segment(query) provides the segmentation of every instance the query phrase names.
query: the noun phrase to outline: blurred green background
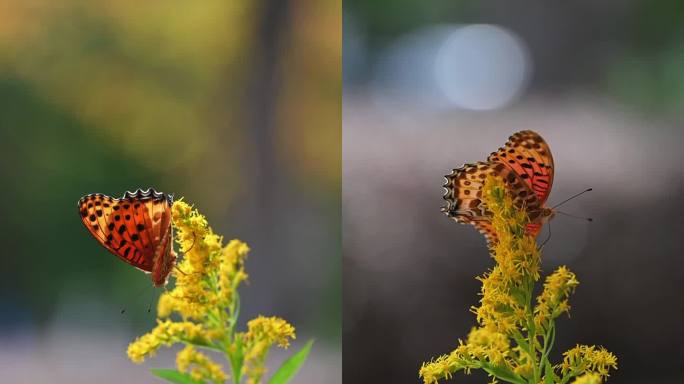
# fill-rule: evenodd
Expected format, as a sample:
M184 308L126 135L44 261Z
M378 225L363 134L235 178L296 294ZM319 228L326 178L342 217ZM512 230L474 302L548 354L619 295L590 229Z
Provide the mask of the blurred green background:
M241 238L253 248L247 267L251 283L243 288L243 321L258 314L281 316L295 324L299 335L295 348L310 337L318 340L311 359L301 374L302 382L327 382L341 373L340 171L341 167L341 5L340 1L307 2L295 0L172 2L111 1L0 1L0 174L2 190L0 230L4 242L0 278L0 361L2 382L149 382L147 366L171 366L173 353L165 353L140 368L125 360L126 343L154 326L154 315L146 312L149 301L161 292L152 290L149 277L127 266L103 249L81 225L75 203L83 195L97 192L119 197L127 190L153 187L194 204L225 239Z

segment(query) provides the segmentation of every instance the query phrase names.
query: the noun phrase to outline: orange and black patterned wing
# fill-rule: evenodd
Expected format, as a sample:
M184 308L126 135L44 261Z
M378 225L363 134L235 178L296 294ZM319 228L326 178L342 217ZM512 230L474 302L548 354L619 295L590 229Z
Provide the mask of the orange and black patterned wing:
M441 209L445 214L457 222L472 225L484 235L489 244L496 243L497 235L491 225L492 214L487 209L482 199L484 181L488 175L497 176L505 167L501 165L493 166L489 163L479 162L474 164L465 164L461 167L453 170L451 174L445 176L445 193L443 197L447 205Z
M466 164L459 168L453 170L451 174L445 176L445 193L443 197L447 204L442 210L445 214L460 223L471 224L483 234L490 245L497 241L497 235L491 224L492 214L482 201L484 183L488 175L502 178L510 191L515 205L521 209L525 209L532 221L536 220L542 212L541 205L538 198L530 189L523 179L508 167L500 163L478 162L474 164ZM529 228L528 233L536 235L534 228Z
M539 134L530 130L525 130L513 134L502 148L489 155L487 162L504 164L509 169L513 171L529 188L537 197L540 206L543 206L549 196L553 181L554 171L553 158L549 146Z
M153 188L146 191L126 192L122 198L118 199L101 194L89 194L79 200L78 205L82 221L94 237L109 251L126 262L146 272L152 272L154 264L154 254L164 235L171 232L171 212L172 196L156 192Z

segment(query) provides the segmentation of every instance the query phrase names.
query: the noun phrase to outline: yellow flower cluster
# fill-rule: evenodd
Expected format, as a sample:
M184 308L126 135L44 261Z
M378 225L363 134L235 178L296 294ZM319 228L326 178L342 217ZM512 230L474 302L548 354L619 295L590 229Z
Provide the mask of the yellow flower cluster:
M179 372L189 372L191 377L196 380L208 380L217 383L223 383L228 378L222 370L220 365L214 362L207 356L198 351L191 345L187 345L184 349L179 352L176 357L176 362Z
M467 375L472 368L496 369L503 371L509 371L515 369L514 362L511 358L515 352L511 350L509 339L506 335L490 331L486 328L472 328L466 344L459 340L459 346L448 355L443 355L428 363L423 363L418 375L423 378L425 384L435 384L440 379L449 379L454 371L464 370Z
M223 248L222 238L214 233L203 216L186 203L181 200L175 202L172 209L174 227L177 231L176 238L184 257L172 274L176 281L173 289L162 294L158 303L158 318L168 318L175 312L183 319L179 323L171 320L158 321L157 327L150 332L136 339L128 348L128 356L133 362L142 363L146 357L155 353L158 348L181 342L187 346L178 353L176 361L178 370L189 375L194 379L222 383L228 378L219 364L215 363L206 355L196 350L194 345L223 352L230 363L232 381L238 384L245 375L248 383L258 383L266 371L264 364L269 349L275 344L283 348L288 348L290 339L295 339L295 328L281 318L260 316L248 322L248 331L241 333L235 332L239 308L238 286L248 278L244 268L245 260L249 252L249 246L238 240L232 240Z
M219 269L219 298L224 302L230 302L233 298L239 284L246 280L248 277L244 270L244 262L249 251L249 247L238 240L231 240L228 245L224 248Z
M273 344L285 349L289 347L289 339L296 339L294 327L283 319L276 317L268 317L260 316L248 322L248 331L242 334L244 353L244 359L243 372L249 379L249 383L258 383L265 372L263 366L263 362L266 357L268 351Z
M147 355L153 355L162 346L169 346L178 342L192 342L202 344L207 342L204 332L201 325L189 322L173 322L169 320L163 321L157 320L157 326L150 332L138 338L128 346L127 354L134 363L142 363Z
M574 273L570 272L565 266L561 266L552 274L547 277L544 284L544 290L537 298L537 305L534 310L535 315L534 320L535 326L545 329L548 329L550 322L564 312L569 313L568 297L579 283Z
M601 378L607 376L609 368L617 368L616 358L603 348L581 346L568 352L562 365L554 367L548 360L555 336L554 319L564 312L569 312L568 297L579 283L575 275L565 267L561 267L545 279L544 290L536 299L537 305L532 309L534 287L540 276L541 255L534 237L526 234L526 227L530 222L524 207L516 207L502 179L489 176L484 183L482 200L492 215L491 224L499 240L489 246L496 264L490 271L477 279L482 282L480 305L470 309L475 313L480 327L471 330L466 343L459 339L459 346L453 351L422 365L419 374L425 384L434 384L443 379L449 379L453 373L462 370L467 374L473 369L483 369L493 378L515 383L565 382L586 373L590 373L577 379L579 383L599 383ZM555 373L558 368L565 377L559 379Z
M498 235L498 242L492 245L492 253L496 263L495 267L488 273L477 279L482 282L480 306L472 308L477 317L478 322L486 327L491 327L498 332L508 335L515 333L520 327L524 327L527 320L526 308L529 298L524 294L539 278L541 258L534 238L525 234L525 227L529 220L524 211L516 208L501 179L489 177L485 182L483 200L487 207L493 214L492 225Z
M591 373L580 376L573 381L573 384L601 384L602 382L601 376L597 374Z
M590 346L584 345L577 345L577 346L563 353L564 358L563 362L560 366L563 375L578 375L584 373L593 373L597 374L603 378L609 377L609 369L617 369L617 358L603 347Z

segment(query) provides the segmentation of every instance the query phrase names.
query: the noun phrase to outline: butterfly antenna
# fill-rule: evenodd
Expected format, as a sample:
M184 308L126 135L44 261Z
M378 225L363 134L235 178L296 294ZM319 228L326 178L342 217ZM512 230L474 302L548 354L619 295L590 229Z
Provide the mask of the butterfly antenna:
M570 214L560 211L556 211L556 213L557 213L570 217L578 219L585 220L589 222L593 222L593 218L587 217L578 216Z
M151 290L150 298L147 310L147 313L150 313L151 311L152 303L154 299L154 290L155 289Z
M142 296L141 295L141 294L144 290L148 288L148 285L144 285L143 287L136 292L134 301L137 303L138 303ZM126 308L124 307L123 307L120 312L122 315L126 312Z
M554 209L559 206L581 195L585 193L593 190L593 188L589 188L585 190L572 196L553 206L552 209Z

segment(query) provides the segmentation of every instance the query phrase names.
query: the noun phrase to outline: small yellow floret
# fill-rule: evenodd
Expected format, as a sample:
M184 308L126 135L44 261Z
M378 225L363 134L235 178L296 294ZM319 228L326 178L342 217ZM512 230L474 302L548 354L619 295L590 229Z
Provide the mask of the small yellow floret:
M208 380L214 382L223 382L227 379L227 375L222 370L220 365L212 361L209 357L202 353L197 351L193 346L187 345L184 349L179 352L176 357L176 361L177 367L180 372L190 372L191 377L196 380Z

